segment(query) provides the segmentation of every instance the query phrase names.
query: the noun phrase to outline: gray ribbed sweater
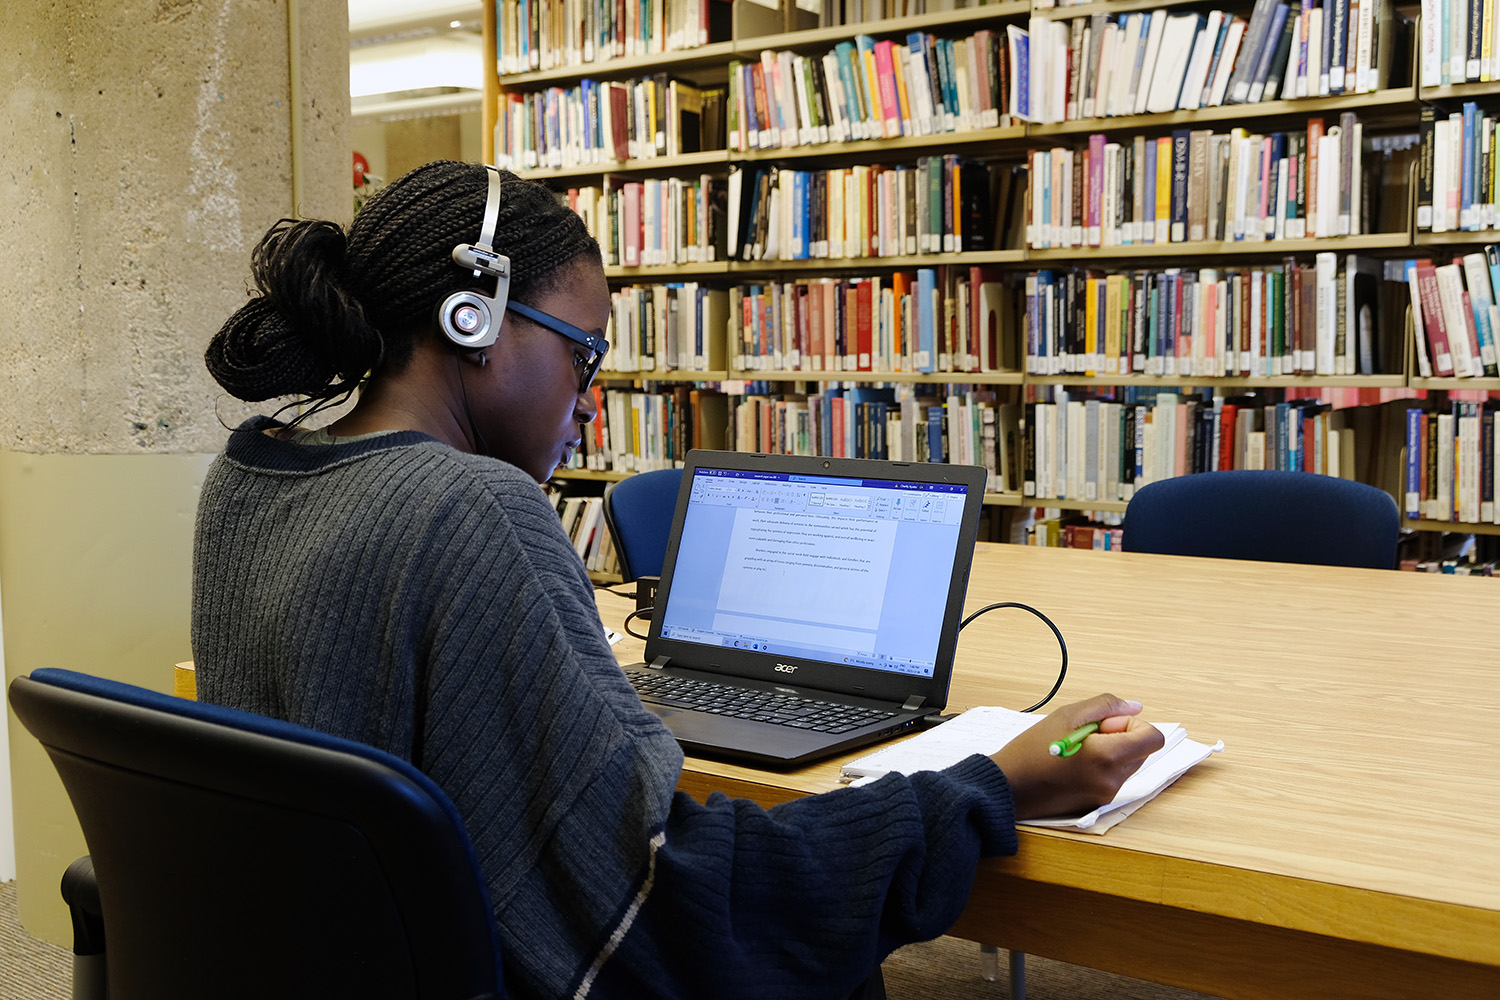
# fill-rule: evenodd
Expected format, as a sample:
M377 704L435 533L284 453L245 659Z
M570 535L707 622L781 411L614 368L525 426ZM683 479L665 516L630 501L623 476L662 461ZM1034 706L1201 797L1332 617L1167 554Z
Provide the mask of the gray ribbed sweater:
M520 470L496 460L464 454L417 433L400 433L328 446L293 445L260 432L273 424L261 417L238 430L204 482L195 543L192 639L201 697L363 741L412 761L449 793L470 831L500 924L508 991L515 996L836 997L847 995L893 947L945 931L964 905L978 857L1016 849L1009 793L999 769L977 756L943 773L896 777L767 809L716 795L703 805L675 791L683 757L665 727L640 705L605 641L587 576L544 493Z

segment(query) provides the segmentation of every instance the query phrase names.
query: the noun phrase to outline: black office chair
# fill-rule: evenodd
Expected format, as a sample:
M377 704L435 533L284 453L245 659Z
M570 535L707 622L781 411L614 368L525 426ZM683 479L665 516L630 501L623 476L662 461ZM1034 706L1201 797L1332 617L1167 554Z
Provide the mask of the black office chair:
M254 714L184 700L71 671L43 669L11 682L10 699L17 715L50 754L77 812L91 855L70 869L65 892L72 903L101 912L109 1000L302 996L476 1000L502 994L499 940L488 896L468 835L448 796L412 765L367 746ZM85 868L91 861L97 879L95 901L84 900L93 889ZM101 926L74 912L87 934Z
M644 576L657 577L661 573L682 476L681 469L666 469L639 473L613 484L603 497L603 511L606 523L614 541L624 582L628 582Z
M1126 551L1390 569L1394 568L1399 526L1399 511L1390 495L1368 484L1305 472L1236 470L1200 473L1153 482L1141 488L1128 503L1123 524L1123 542Z

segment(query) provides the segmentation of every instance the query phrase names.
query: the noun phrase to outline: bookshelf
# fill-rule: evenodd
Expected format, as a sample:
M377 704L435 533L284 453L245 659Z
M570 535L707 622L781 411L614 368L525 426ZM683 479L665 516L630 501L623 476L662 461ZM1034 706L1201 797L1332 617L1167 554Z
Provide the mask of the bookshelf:
M625 185L675 178L682 184L727 185L736 173L745 185L762 171L809 176L814 190L866 169L883 177L910 209L909 177L889 175L930 168L923 178L957 164L981 162L989 172L993 231L932 252L906 252L913 224L896 219L896 238L878 247L861 243L859 256L802 254L790 259L720 245L713 258L658 265L606 264L612 287L693 283L732 297L722 345L723 363L602 373L610 392L670 396L688 385L718 399L711 412L693 412L710 439L735 443L735 413L747 400L763 398L800 413L811 400L863 386L886 386L889 415L911 396L943 408L955 400L1008 413L1061 398L1135 401L1172 390L1191 400L1254 394L1260 406L1291 402L1326 393L1369 394L1371 410L1446 409L1450 393L1463 398L1500 391L1500 376L1451 377L1425 374L1418 362L1426 334L1406 302L1404 282L1394 275L1401 261L1417 258L1444 261L1500 240L1500 229L1435 232L1418 224L1419 203L1430 194L1419 142L1403 147L1378 144L1391 136L1419 135L1419 119L1463 114L1465 105L1485 111L1500 107L1500 64L1483 71L1496 79L1429 83L1422 75L1423 22L1405 6L1366 3L1369 22L1351 24L1374 38L1373 53L1348 48L1350 89L1359 91L1160 111L1083 116L1063 103L1058 114L1014 115L1013 93L997 82L997 121L982 118L983 97L949 130L898 127L847 141L817 141L817 111L801 110L814 132L768 147L727 140L728 147L679 154L630 156L519 171L563 191L591 186L596 225L610 214L610 198ZM1361 127L1361 169L1380 160L1386 172L1367 178L1363 225L1337 235L1296 237L1030 246L1011 208L1034 212L1025 181L1036 153L1052 149L1085 150L1092 135L1120 143L1167 138L1187 130L1250 136L1304 135L1314 119L1333 126L1351 114ZM1291 268L1310 270L1318 256L1334 257L1340 282L1351 257L1379 267L1381 295L1369 358L1357 357L1352 326L1337 369L1287 360L1285 370L1268 356L1239 372L1052 371L1034 369L1027 354L1026 276L1045 272L1113 275L1217 272L1258 276L1269 296L1273 270L1291 284ZM499 75L497 60L485 79L485 158L495 163L501 107L513 95L584 86L585 81L621 84L664 75L704 90L733 90L732 76L754 66L792 65L817 82L817 69L803 70L845 44L858 50L861 37L903 45L918 32L932 39L976 39L986 30L1002 39L990 51L1009 56L1005 41L1015 29L1077 45L1084 32L1108 24L1141 25L1140 47L1156 17L1222 14L1222 35L1237 15L1249 35L1257 4L1125 0L1052 8L1018 0L818 27L819 16L784 2L776 11L737 1L735 20L708 18L716 33L700 46ZM828 366L805 349L759 367L744 361L742 303L751 290L782 286L793 299L808 285L838 283L846 291L872 282L878 292L922 271L937 275L939 324L961 329L960 312L975 317L972 288L950 306L965 280L996 282L1007 289L998 309L1000 347L980 366L934 343L931 357L922 358L917 316L888 309L873 322L899 331L883 365ZM1343 472L1382 485L1401 500L1407 444L1391 413L1348 421L1344 442L1357 441L1357 462L1345 454ZM1124 498L1028 497L1018 483L1035 428L1026 425L1007 453L993 457L998 484L985 503L996 508L1043 506L1056 510L1123 512ZM1416 517L1405 522L1414 530L1500 533L1500 525ZM628 468L560 470L559 479L594 484L630 474ZM516 0L486 0L484 37L491 52L498 40L497 15ZM1008 171L1021 182L1020 202L996 200L994 175ZM778 337L812 322L790 310ZM1007 450L998 420L994 438L982 438L983 447ZM718 2L686 5L689 20ZM1332 19L1338 0L1315 5ZM967 50L971 61L983 57L977 40ZM1206 95L1216 71L1211 63L1203 84ZM915 92L900 106L920 109ZM732 111L725 110L725 132L734 127ZM1079 93L1085 77L1064 84ZM911 6L887 2L886 10L909 10ZM1298 87L1288 71L1285 90ZM662 24L674 16L670 0ZM1234 85L1225 68L1226 94Z

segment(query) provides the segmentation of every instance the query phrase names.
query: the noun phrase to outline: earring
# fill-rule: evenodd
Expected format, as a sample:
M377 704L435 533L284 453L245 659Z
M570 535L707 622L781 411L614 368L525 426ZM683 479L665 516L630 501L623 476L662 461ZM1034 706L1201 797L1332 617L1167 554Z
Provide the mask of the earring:
M478 355L478 359L481 369L487 365L487 356L482 352Z

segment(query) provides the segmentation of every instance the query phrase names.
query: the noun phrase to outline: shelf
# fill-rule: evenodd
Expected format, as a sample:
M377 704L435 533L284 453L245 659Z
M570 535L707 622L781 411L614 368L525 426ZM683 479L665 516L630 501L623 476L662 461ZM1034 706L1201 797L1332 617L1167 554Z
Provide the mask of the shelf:
M630 372L600 371L596 377L596 381L706 382L721 382L737 377L726 370L651 369L642 371Z
M1399 374L1343 376L1151 376L1138 374L1093 376L1065 374L1061 375L1027 375L1024 383L1030 385L1131 386L1159 386L1165 388L1184 386L1212 386L1258 388L1398 388L1406 386L1405 376Z
M1273 101L1253 104L1235 104L1159 113L1078 119L1057 123L1032 123L1027 130L1031 138L1108 131L1134 131L1171 128L1201 128L1204 122L1229 122L1312 115L1383 108L1397 111L1416 107L1417 99L1412 88L1404 87L1367 93ZM1146 6L1154 8L1162 5L1153 3ZM1116 4L1106 4L1112 11Z
M1225 257L1259 255L1275 255L1280 256L1328 251L1347 252L1408 249L1411 245L1409 234L1403 232L1334 237L1251 241L1189 241L1159 244L1147 244L1099 247L1037 248L1025 251L1027 261L1078 261L1080 253L1087 253L1089 263L1097 259L1172 259L1182 257Z
M603 470L569 469L559 468L554 471L552 478L559 479L585 481L601 481L610 482L619 481L627 478L634 473L628 472L619 472L611 470Z
M1024 376L1019 372L937 372L931 373L859 371L820 371L733 371L728 378L740 381L799 382L833 382L937 384L1017 385L1023 384Z
M589 579L595 584L612 585L624 583L623 576L619 573L610 573L592 570L588 572Z
M711 150L703 152L604 162L585 163L562 167L526 168L514 172L527 179L544 182L549 180L582 177L601 177L607 174L628 172L634 174L667 173L711 167L727 169L731 158L728 150Z
M863 34L875 36L902 34L952 25L966 27L971 24L1014 17L1031 15L1032 6L1029 0L1010 0L1004 2L954 10L861 22L857 24L808 29L738 39L733 44L736 54L753 56L766 49L791 49L824 48Z
M1034 11L1035 15L1053 20L1069 20L1079 17L1087 17L1096 14L1111 14L1153 10L1195 4L1199 0L1110 0L1110 2L1099 2L1047 8L1039 7Z
M1020 142L1028 136L1025 126L1015 125L961 131L860 140L841 143L827 143L735 151L731 155L732 162L752 162L810 157L831 158L842 156L862 157L910 150L935 149L946 152L957 146L1010 141Z
M1438 102L1460 100L1473 100L1477 98L1500 96L1500 82L1490 81L1486 82L1470 82L1432 87L1418 87L1420 100L1427 102Z
M1428 232L1417 232L1413 242L1415 246L1465 245L1477 245L1500 241L1500 230L1491 229L1475 231L1450 231L1438 233Z
M1018 505L1027 507L1050 508L1075 511L1083 510L1124 513L1129 501L1094 500L1021 497Z
M507 88L533 88L539 85L576 81L585 78L614 78L655 73L663 70L675 71L724 65L735 55L735 43L726 41L684 50L614 58L497 77L502 91Z
M725 261L714 261L631 267L616 265L605 266L606 278L615 279L633 279L641 281L664 283L680 281L683 277L693 276L712 277L729 275L733 263Z
M733 274L759 275L768 272L842 270L878 268L916 268L949 265L967 266L993 264L1022 264L1028 260L1027 252L1023 250L999 250L870 257L820 258L815 259L738 261L730 263L729 271Z
M1487 535L1500 535L1500 524L1453 522L1403 518L1401 527L1416 531L1468 533Z
M1500 378L1412 377L1407 384L1411 389L1448 391L1463 390L1488 391L1500 391Z

